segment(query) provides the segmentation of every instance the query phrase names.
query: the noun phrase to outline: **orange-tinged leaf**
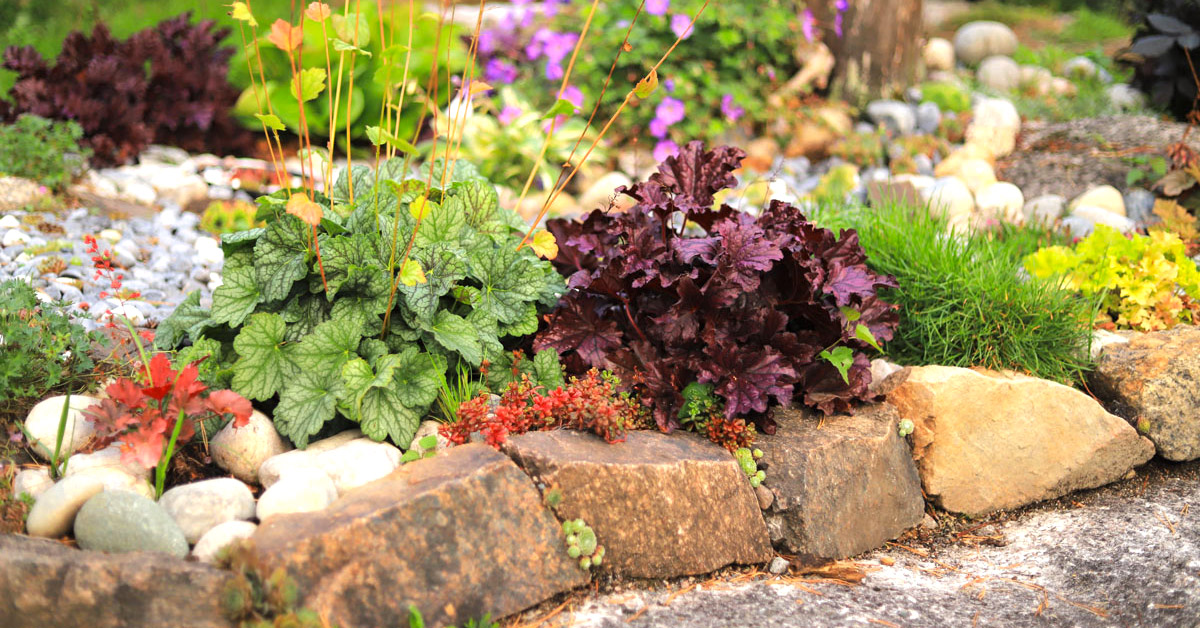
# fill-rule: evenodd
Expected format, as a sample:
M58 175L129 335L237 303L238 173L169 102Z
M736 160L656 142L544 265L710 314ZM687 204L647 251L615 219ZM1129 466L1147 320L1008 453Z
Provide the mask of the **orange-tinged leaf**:
M414 219L418 220L422 220L428 215L430 208L430 203L425 196L421 196L412 201L409 206L409 210Z
M300 47L303 39L303 34L302 29L295 27L286 21L278 18L272 25L267 40L286 52L291 52Z
M403 263L400 273L400 279L401 283L407 286L412 286L426 283L427 279L419 263L415 260L410 258Z
M299 218L304 222L312 226L318 226L323 215L323 211L322 207L302 194L295 194L289 200L286 207L286 212Z
M331 12L329 5L323 2L311 2L305 10L305 16L310 20L317 22L322 22L330 16Z
M659 82L659 78L656 70L652 69L648 75L637 83L633 91L640 98L645 99L657 89Z
M534 234L531 245L532 250L539 256L549 260L555 259L558 253L558 246L554 235L548 231L544 230L540 230Z
M490 84L480 81L472 81L470 84L468 94L470 98L478 94L493 89L493 88Z

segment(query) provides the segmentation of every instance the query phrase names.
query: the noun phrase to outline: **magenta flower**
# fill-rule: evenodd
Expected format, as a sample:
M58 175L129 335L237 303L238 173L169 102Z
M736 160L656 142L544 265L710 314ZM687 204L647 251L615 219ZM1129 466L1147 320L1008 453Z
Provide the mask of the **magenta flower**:
M497 119L501 124L506 126L511 124L521 115L522 111L520 108L512 105L505 105L497 116Z
M804 36L810 42L814 40L815 36L815 18L811 10L806 8L802 13L802 21L801 25Z
M688 15L682 14L671 15L670 24L671 29L677 38L684 39L690 38L691 30L691 19Z
M651 15L661 16L666 14L670 4L670 0L646 0L645 5L645 11Z
M835 17L834 24L834 32L839 38L843 36L843 31L842 27L843 23L843 13L837 13Z
M677 155L679 151L679 146L668 138L657 143L653 151L653 157L655 161L660 163L664 161L669 157Z
M577 86L569 85L564 89L561 98L573 104L577 108L582 109L584 102L584 94Z
M654 110L654 118L657 120L662 120L663 124L670 126L683 119L684 114L687 113L687 109L683 106L683 101L669 96L664 96L662 100Z
M726 94L722 97L721 106L722 113L729 122L734 123L743 116L745 112L744 108L734 104L733 94Z
M484 75L486 82L493 83L508 84L513 82L518 79L519 74L517 68L512 64L498 58L488 59L488 61L485 66Z
M668 130L668 125L659 118L653 118L649 124L649 130L652 136L662 139L666 137Z

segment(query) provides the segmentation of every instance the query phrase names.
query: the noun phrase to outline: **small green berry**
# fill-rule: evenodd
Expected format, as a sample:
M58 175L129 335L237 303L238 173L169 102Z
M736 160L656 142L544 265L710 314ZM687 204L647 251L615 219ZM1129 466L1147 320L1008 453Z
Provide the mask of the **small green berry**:
M566 541L569 546L577 546L579 543L579 538L577 534L572 533L566 536Z
M752 453L753 453L754 458L761 458L764 454L761 449L754 449Z
M596 555L592 556L591 561L593 566L600 566L604 557L598 553Z
M589 557L584 557L580 559L580 567L585 570L589 570L592 565L592 559Z
M761 480L760 480L756 477L752 477L750 480L750 485L755 488L756 488L761 485Z
M580 548L576 545L572 545L568 547L567 553L569 557L573 559L581 557L581 552Z

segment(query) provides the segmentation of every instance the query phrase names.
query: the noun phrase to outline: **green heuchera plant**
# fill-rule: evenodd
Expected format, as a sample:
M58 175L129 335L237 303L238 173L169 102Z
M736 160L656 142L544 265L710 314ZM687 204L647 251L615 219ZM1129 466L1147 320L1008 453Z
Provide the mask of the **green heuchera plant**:
M1063 284L1089 298L1101 297L1102 313L1118 327L1146 331L1165 329L1181 323L1194 323L1200 320L1200 271L1188 256L1183 242L1176 234L1154 230L1147 236L1125 236L1111 227L1098 224L1094 232L1071 248L1060 246L1046 247L1027 257L1024 262L1025 269L1036 278L1061 277Z
M338 415L357 423L368 437L408 446L421 419L428 413L448 369L505 363L505 354L519 338L536 332L539 312L551 308L565 288L563 279L528 247L517 249L526 223L498 205L495 189L473 166L458 160L444 178L442 162L405 173L402 159L384 161L376 173L362 165L340 175L329 198L314 194L323 214L316 228L287 212L286 192L260 198L258 216L267 226L223 236L224 284L214 291L211 310L201 307L198 293L190 296L158 329L156 343L163 348L177 347L187 338L220 365L230 365L232 389L254 401L278 400L273 414L277 429L300 447ZM411 242L410 260L398 276L395 271Z

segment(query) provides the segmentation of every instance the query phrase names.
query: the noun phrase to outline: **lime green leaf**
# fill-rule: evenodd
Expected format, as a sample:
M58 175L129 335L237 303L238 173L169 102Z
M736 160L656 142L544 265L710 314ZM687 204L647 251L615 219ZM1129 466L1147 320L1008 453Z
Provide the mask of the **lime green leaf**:
M309 437L319 432L322 427L335 416L337 400L343 393L342 383L338 371L298 371L291 377L280 395L280 400L274 411L273 416L276 429L300 448L305 448L308 444Z
M464 208L464 216L468 225L483 232L501 231L507 233L506 225L502 224L497 218L497 211L499 207L498 196L495 187L485 181L470 181L451 185L451 193L462 200Z
M866 325L859 323L855 329L855 337L860 340L866 343L882 353L882 349L874 336L870 330Z
M560 115L564 115L569 116L575 114L576 108L574 104L564 99L558 99L554 105L548 109L541 119L544 120L552 119Z
M368 57L372 56L371 52L340 39L334 38L332 41L332 46L335 51L340 52L350 52L364 55Z
M214 322L227 324L232 327L240 327L262 299L256 280L254 266L239 266L224 269L222 285L213 292L212 318Z
M431 333L435 342L446 349L457 353L467 362L473 366L478 367L481 363L483 358L482 347L479 340L478 333L465 319L447 310L439 310L431 323L424 329ZM536 332L536 320L534 330Z
M853 352L849 347L839 346L829 350L822 350L818 356L824 359L837 369L844 381L848 384L848 372L853 363Z
M331 17L333 28L338 38L348 42L353 42L359 47L367 47L371 40L371 32L370 25L365 15L352 12L344 16L336 13Z
M233 2L231 6L231 10L229 14L234 20L245 22L251 27L257 27L258 23L252 14L246 2Z
M412 200L409 204L409 214L416 220L423 220L429 213L433 207L437 206L437 203L430 201L423 195Z
M239 357L234 367L233 390L251 400L265 400L275 395L295 371L283 352L285 324L280 315L268 313L252 314L246 325L234 340L234 348Z
M405 297L405 305L419 321L430 321L438 308L440 298L449 292L454 285L466 277L467 266L463 259L462 250L454 245L443 243L432 246L425 250L414 250L411 258L417 260L425 272L428 281L413 286L401 285L400 290Z
M545 349L536 353L533 360L534 374L534 380L548 391L556 389L564 384L563 369L557 353L554 349Z
M512 323L499 326L500 336L514 336L518 337L530 335L536 333L538 326L537 308L534 303L530 302L525 305L524 313L517 320Z
M633 91L635 95L642 99L648 98L657 88L659 81L657 71L652 69L648 75L637 83Z
M415 244L418 248L425 248L437 243L456 243L461 241L467 228L466 213L466 206L464 200L457 196L446 197L443 203L439 204L427 201L424 204L426 215L419 227ZM422 199L418 199L410 207L416 206Z
M348 361L342 366L341 373L344 386L344 396L351 420L357 421L361 420L360 410L363 399L372 388L385 388L390 386L393 380L393 373L398 363L398 357L394 354L387 354L384 347L385 353L378 357L374 366L362 358L355 358Z
M294 283L304 277L308 271L308 245L311 229L296 217L289 215L284 215L267 228L267 232L256 244L254 249L255 261L255 279L261 292L263 300L280 300L286 298Z
M301 102L307 102L313 100L325 89L326 71L322 68L305 68L300 73L298 82L300 98ZM293 88L293 95L295 95L295 88Z
M413 286L427 282L427 278L422 269L419 262L410 258L403 262L399 276L401 283L406 286Z
M398 137L386 129L376 126L368 126L366 132L369 140L376 146L381 146L386 145L408 154L416 155L418 151L414 145L402 138Z
M285 131L286 127L277 115L271 114L264 114L256 113L253 115L270 129L276 131Z
M847 306L841 306L840 309L841 312L846 318L849 322L853 322L859 320L861 317L861 312Z
M200 291L196 290L190 293L183 302L179 304L169 317L160 323L156 329L154 343L157 348L165 350L177 347L186 335L194 341L198 340L203 329L210 324L210 311L200 306Z

